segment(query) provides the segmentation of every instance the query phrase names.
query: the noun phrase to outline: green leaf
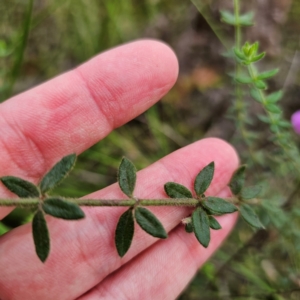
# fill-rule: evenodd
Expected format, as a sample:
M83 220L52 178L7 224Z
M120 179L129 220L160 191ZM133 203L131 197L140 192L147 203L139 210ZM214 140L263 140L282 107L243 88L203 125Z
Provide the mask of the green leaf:
M162 238L163 239L167 238L167 234L162 224L161 223L152 212L145 208L139 207L138 206L135 210L135 218L137 222L143 230L154 237Z
M215 214L222 215L220 214L234 213L232 212L238 211L237 210L236 206L231 203L228 202L221 198L213 197L207 197L202 203L203 206L212 213Z
M239 16L239 24L242 26L252 26L253 24L253 22L254 12L250 11L252 12L249 12L245 14Z
M118 172L118 182L120 187L124 194L125 194L129 197L132 197L135 186L136 180L136 169L134 165L131 161L124 157L121 162Z
M195 235L200 244L206 248L208 247L210 240L210 230L209 221L208 217L206 213L201 207L197 207L195 211L192 214L192 222L194 230Z
M42 211L38 210L35 214L33 218L32 225L32 230L35 247L36 253L39 258L42 262L45 262L49 254L50 250L50 242L48 229L47 224Z
M59 162L55 164L51 170L45 175L40 183L40 187L42 194L44 194L55 187L56 186L67 176L74 166L76 161L76 154L72 154L62 158Z
M192 223L189 223L185 224L185 230L187 233L191 233L194 232L193 226Z
M195 180L194 187L197 196L200 196L206 191L210 184L213 178L214 172L214 162L212 162L209 164L200 171Z
M230 11L222 10L220 11L221 17L221 21L230 25L236 25L236 20L234 14L233 15Z
M258 90L253 88L253 89L250 90L250 93L251 95L254 99L255 100L260 103L264 102L263 101L263 100L259 91Z
M81 208L76 204L59 198L49 198L44 201L44 202L42 206L44 212L52 216L57 218L61 218L67 220L74 220L81 219L85 217L85 215Z
M210 228L211 228L215 230L217 230L222 229L221 225L219 223L213 216L209 216L209 224Z
M240 195L243 200L247 200L252 199L257 197L261 191L262 187L257 185L257 186L246 187L242 189L241 193Z
M249 84L253 82L252 78L245 76L238 76L240 77L236 77L235 79L238 83L245 84Z
M254 81L255 86L259 89L263 90L267 88L267 86L265 82L260 80L255 80L257 81Z
M132 242L133 237L134 233L134 223L133 212L133 208L130 208L130 209L124 212L121 216L118 222L115 234L115 243L117 251L120 257L122 257L126 254L129 249Z
M267 104L266 107L266 109L270 112L278 114L282 112L280 108L275 104Z
M231 190L231 191L234 195L238 195L242 189L245 181L245 172L246 166L244 165L242 165L234 172L230 181L229 186Z
M259 47L259 43L257 40L252 46L253 53L257 53Z
M259 45L259 44L260 43L256 42L250 46L248 51L248 55L250 58L254 56L252 55L256 55Z
M184 186L173 182L169 182L164 185L164 189L167 195L172 198L193 198L192 193Z
M246 59L246 57L244 53L238 49L236 48L234 48L234 53L238 59L242 60L242 61Z
M257 215L254 211L249 205L245 204L242 204L240 208L240 212L244 220L251 226L257 228L264 228L264 227L261 223Z
M18 196L22 198L36 198L40 196L40 193L37 187L33 184L32 183L17 177L11 176L0 177L1 182L12 192Z
M269 124L270 124L270 120L267 116L263 115L257 115L258 119L263 122Z
M268 71L263 72L257 75L257 79L262 80L268 79L274 76L278 73L279 69L277 69L279 68Z
M282 99L283 95L283 91L282 90L278 90L280 91L277 91L273 93L272 93L266 97L267 103L275 103Z
M290 122L282 120L283 121L279 121L278 124L280 126L283 128L291 128L292 127Z
M276 133L280 130L279 129L277 125L273 124L270 126L270 128L271 132Z
M260 54L253 57L251 57L250 62L253 63L258 61L262 59L262 57L263 59L266 53L264 52Z

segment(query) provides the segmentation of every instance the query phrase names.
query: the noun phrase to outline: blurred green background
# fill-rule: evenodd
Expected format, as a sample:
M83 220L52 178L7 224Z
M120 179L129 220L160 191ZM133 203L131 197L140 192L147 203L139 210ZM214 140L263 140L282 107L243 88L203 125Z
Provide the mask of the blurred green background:
M13 0L0 2L0 101L4 100L76 66L100 52L120 44L140 38L154 38L162 40L171 45L179 58L180 74L176 85L165 98L145 113L114 132L80 156L75 169L65 182L53 192L68 196L82 196L104 187L116 181L116 171L122 156L129 157L139 170L171 152L203 137L216 136L230 141L239 151L242 161L249 164L249 183L262 181L264 186L264 208L260 212L264 223L268 226L268 230L255 232L241 222L221 249L199 272L189 286L178 299L300 299L300 262L299 258L300 242L299 219L300 215L299 196L299 182L294 182L280 165L270 161L269 157L276 150L265 140L269 133L254 117L261 109L254 103L249 101L249 112L254 118L251 129L260 133L259 141L252 149L254 155L250 161L248 149L236 130L234 122L228 116L232 99L233 86L229 75L235 63L221 54L225 51L216 33L229 44L233 44L233 29L219 22L219 9L232 9L232 0L196 1L201 9L200 14L190 1L150 0L43 0L35 1ZM281 72L270 84L270 91L283 87L286 95L281 105L288 119L292 112L300 108L299 94L300 64L299 44L300 22L300 5L298 0L275 0L255 1L242 1L242 10L254 10L256 25L245 32L246 36L251 42L259 40L263 50L267 50L268 56L261 68L281 67ZM31 213L17 209L0 223L1 233L31 220ZM279 207L289 199L283 212ZM269 207L270 202L277 203L278 207Z

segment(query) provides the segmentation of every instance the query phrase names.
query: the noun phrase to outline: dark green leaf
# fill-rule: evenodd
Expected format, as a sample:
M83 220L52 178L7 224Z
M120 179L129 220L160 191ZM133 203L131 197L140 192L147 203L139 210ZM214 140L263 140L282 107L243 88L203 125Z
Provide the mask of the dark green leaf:
M76 161L76 154L72 154L62 158L59 162L55 164L53 168L45 175L40 183L40 187L41 191L43 194L54 188L56 186L67 176L74 166Z
M245 204L242 204L240 208L240 212L243 218L247 223L253 227L258 228L264 228L264 227L261 223L257 215L254 211L249 205Z
M245 76L238 76L240 77L236 77L235 79L238 83L245 84L249 84L253 82L252 78Z
M273 93L272 93L266 97L267 103L275 103L282 99L283 95L283 91L279 90L280 91L277 91Z
M266 108L269 112L276 113L276 114L281 113L281 109L275 104L268 104L267 103Z
M17 177L9 176L4 176L6 177L1 177L0 179L5 186L12 192L16 194L18 196L22 198L35 198L40 196L40 193L37 187L33 184L32 183Z
M136 169L132 162L126 158L124 157L121 162L118 173L118 182L120 187L124 194L125 194L129 197L132 197L135 186L136 180Z
M164 185L164 187L165 191L168 196L172 198L193 198L192 193L184 186L173 182L169 182Z
M209 216L209 224L210 228L215 229L213 230L218 230L222 228L218 221L212 216Z
M50 198L45 200L42 206L43 210L48 214L54 217L60 218L68 220L74 220L81 219L85 217L85 215L81 208L76 204L59 198Z
M264 52L260 54L253 57L252 56L250 60L252 64L253 63L258 61L262 59L262 57L263 59L266 53Z
M197 207L195 211L192 214L192 222L196 238L200 243L202 245L206 248L208 247L210 240L210 232L209 221L208 217L206 213L201 207Z
M235 171L230 181L229 186L231 190L234 195L238 195L242 189L245 181L245 172L246 166L244 165L242 165Z
M45 218L42 211L38 210L35 214L32 223L32 230L35 247L36 253L39 258L42 262L45 262L49 254L50 250L50 243L49 234Z
M260 103L264 102L263 101L263 100L259 91L258 90L253 88L253 89L250 90L250 93L251 95L254 99L255 100Z
M242 189L240 196L244 200L252 199L258 196L261 191L261 186L257 186L246 187Z
M237 210L236 206L231 203L228 202L221 198L213 197L207 197L202 203L203 206L213 214L218 214L218 215L236 212Z
M262 80L268 79L272 77L278 73L279 69L274 69L272 70L263 72L257 75L257 79Z
M152 236L164 239L167 238L167 234L162 224L161 223L152 212L145 208L139 207L138 206L135 210L135 219L142 229Z
M206 191L210 184L213 178L214 172L214 162L212 162L209 164L200 171L195 180L194 187L197 196L200 196Z
M258 80L254 81L255 86L259 89L262 89L263 90L267 88L267 86L265 82L261 80Z
M188 233L192 233L194 231L192 223L187 223L185 226L185 231Z
M134 233L134 225L133 210L131 207L130 209L124 212L121 216L118 222L115 234L115 242L117 250L118 253L120 257L123 257L129 249L132 242L133 237Z

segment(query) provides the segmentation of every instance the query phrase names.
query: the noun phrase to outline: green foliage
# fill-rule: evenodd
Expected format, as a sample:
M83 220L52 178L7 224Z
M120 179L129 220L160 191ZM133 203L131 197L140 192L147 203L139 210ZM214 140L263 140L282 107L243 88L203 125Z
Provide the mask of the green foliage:
M221 15L221 21L229 25L238 26L251 26L253 25L253 21L254 13L252 12L247 13L243 15L240 15L237 19L236 16L229 11L223 10L220 11Z
M116 228L115 237L115 242L117 251L120 257L122 257L126 254L129 249L132 242L133 237L134 233L134 223L133 212L133 208L130 208L122 214L119 220Z
M221 215L229 213L233 213L233 212L237 211L237 210L236 206L220 198L214 197L207 197L206 200L203 201L202 204L209 212L215 215Z
M237 48L234 48L234 54L236 55L237 61L238 61L245 65L249 65L259 61L260 60L264 58L265 54L265 52L259 53L258 52L259 43L257 42L253 43L255 44L249 44L247 41L244 46L243 46L241 50ZM261 78L255 78L255 82L256 81Z
M76 161L76 154L72 154L62 158L42 179L39 186L40 186L41 191L43 195L44 194L52 189L56 186L67 176L74 166Z
M262 80L269 79L276 75L279 71L278 67L277 69L272 70L263 72L257 75L257 79Z
M8 189L13 193L22 198L39 197L40 193L37 187L33 184L32 183L17 177L11 176L5 176L0 178L1 181L6 187Z
M132 162L126 158L123 158L120 165L118 173L118 182L120 187L124 194L125 194L129 197L132 197L135 186L136 180L136 169Z
M266 174L265 170L275 177L274 168L268 164L279 152L281 156L289 147L295 150L292 140L287 134L286 130L291 128L290 122L283 120L282 115L282 110L277 104L283 97L283 92L280 90L269 94L265 91L268 86L267 80L278 74L278 69L260 72L254 68L254 64L264 58L265 53L258 53L259 43L251 44L247 43L242 47L236 46L232 52L239 66L250 74L238 74L238 72L234 75L234 79L238 84L236 89L238 92L242 90L240 97L244 103L237 103L234 110L240 115L236 117L246 125L241 127L236 118L237 129L245 140L245 144L249 146L249 160L251 163L252 156L257 158L262 151L258 154L257 146L252 143L256 139L260 142L259 147L263 143L269 143L265 141L266 137L258 134L250 134L254 132L246 131L248 123L255 124L247 114L247 109L246 96L249 91L254 100L261 104L265 110L265 114L257 116L260 120L269 126L271 132L267 133L272 135L269 140L274 142L280 148L275 151L270 147L270 152L265 155L260 156L261 166L263 166L263 170L255 165L257 168L251 168L251 175L250 180L257 181L262 181L262 173ZM220 224L211 214L217 215L221 213L227 213L228 209L228 204L235 208L238 207L243 218L250 225L255 228L263 228L255 211L251 208L256 202L251 200L259 195L261 188L260 186L244 187L244 178L238 176L230 181L230 188L235 195L234 199L236 206L221 199L221 204L216 205L215 201L210 199L220 199L213 197L205 197L204 193L210 185L213 175L211 175L211 179L207 178L201 179L200 172L195 182L195 189L199 202L196 209L193 213L193 218L198 225L195 234L200 243L209 245L209 229L206 221L208 217L208 223L210 228L216 230L221 228ZM88 57L95 54L99 47L108 47L121 41L116 38L120 33L118 29L119 24L124 24L119 21L118 17L113 14L115 4L108 1L103 1L107 4L108 18L108 25L102 26L93 26L97 31L93 30L100 39L92 38L87 34L89 26L83 27L82 18L77 18L79 5L73 7L72 13L81 23L75 28L79 28L80 36L76 47L74 56L78 57L78 48L83 48L79 45L86 44L84 56ZM134 151L133 157L139 157L138 168L146 165L155 160L162 153L169 152L171 142L167 138L164 130L166 124L158 123L159 115L155 114L151 114L147 120L152 133L158 141L159 147L164 150L155 156L148 157L144 156L143 148L139 149L137 145L135 148L135 137L133 133L128 139L120 140L122 134L116 135L112 135L107 139L115 143L119 143L119 147L123 150L122 146L126 143L126 151L130 153ZM23 179L9 180L8 185L3 182L7 179L12 177L7 176L5 180L1 180L6 187L20 197L35 197L39 198L40 206L43 210L36 213L34 222L44 224L47 230L43 212L48 213L54 210L56 217L64 216L72 215L72 208L66 207L72 202L68 202L67 206L53 205L53 198L44 198L40 197L39 188L31 184L25 184L16 181ZM127 234L123 235L119 233L119 247L116 242L118 252L121 257L125 255L129 248L133 239L134 225L134 215L137 222L147 232L155 236L159 235L157 227L158 221L154 215L146 209L139 206L139 200L136 198L136 204L127 211L127 218L128 224L132 221L132 227L128 229ZM100 160L100 153L94 150L90 152L85 156L94 157L91 161L94 167L100 161L105 164L105 168L99 167L102 178L107 174L113 178L110 172L118 163L117 158L118 154L109 155L106 152ZM118 179L121 190L130 198L133 198L133 194L136 180L135 168L131 162L126 166L125 162L124 165L122 184L118 174ZM282 209L279 206L273 210L271 200L266 203L264 199L263 204L265 207L269 206L267 213L263 213L263 223L267 225L266 220L272 224L281 228L288 223L289 219L283 215ZM253 14L252 12L241 15L227 11L223 11L221 14L223 22L236 27L249 26L253 24ZM188 202L193 196L191 192L185 187L177 183L167 182L164 187L166 194L171 198L185 199ZM245 267L238 270L247 277L241 279L241 281L250 282L252 281L260 287L269 292L273 292L272 285L275 284L273 280L257 278L255 280L255 274L245 266ZM42 230L33 230L34 237L37 252L41 260L45 261L49 252L44 250L48 247L43 247L43 243L46 245L45 241L49 240L49 234ZM248 234L247 229L243 229L239 232L240 238L238 241L234 240L234 249L226 249L227 253L235 252L235 247L240 243L245 243ZM0 56L7 56L11 51L11 45L0 45ZM186 232L194 232L194 221L185 225ZM287 190L291 188L285 184L283 175L280 179L281 186ZM225 261L230 260L223 251L218 254L218 260L221 256ZM285 167L286 162L280 155L278 160L281 167ZM82 4L81 9L88 17L88 6ZM117 11L123 13L125 7L123 2L121 2ZM261 274L265 273L259 267L262 263L257 261L258 271ZM105 44L102 39L108 36L110 40ZM291 171L288 175L288 182L294 175ZM116 232L117 239L117 230L121 231L125 228L120 228L119 221ZM289 249L284 247L285 252L292 256ZM104 28L104 34L98 31L98 28ZM289 152L287 157L296 157ZM43 189L43 194L52 188ZM276 252L276 259L280 255L280 251ZM233 262L230 267L236 271ZM111 34L105 33L110 27ZM285 279L284 284L286 284L290 274ZM256 251L255 246L252 246L252 252ZM287 235L287 228L282 235ZM246 265L247 261L246 258L242 263ZM82 39L87 36L85 44ZM79 177L81 170L75 175ZM156 125L155 131L151 126ZM101 39L101 46L97 45ZM93 169L95 175L98 171ZM97 17L102 15L97 12ZM292 241L297 245L293 237ZM44 238L47 234L48 240ZM277 297L272 294L270 297ZM240 87L243 84L248 85ZM295 159L295 165L298 165ZM69 219L75 219L74 216ZM121 161L120 169L123 162ZM274 185L273 181L270 185ZM215 299L212 295L211 299ZM170 115L173 113L170 110ZM253 158L253 165L255 163ZM85 166L79 168L83 169ZM59 178L57 176L55 180ZM214 273L212 277L216 275ZM73 45L74 43L69 43ZM282 270L277 271L282 272ZM49 246L50 249L50 241Z
M81 219L85 217L85 215L81 208L78 205L59 198L48 198L43 202L42 207L45 213L57 218L61 218L67 220L76 220Z
M254 211L250 206L246 204L242 204L240 207L240 211L241 215L246 222L250 225L254 227L259 229L264 228L264 227L259 220L258 216L257 215Z
M167 234L163 226L160 221L156 218L154 214L149 211L148 209L141 207L137 207L135 210L135 218L137 222L143 230L154 237L162 238L163 239L167 238Z
M169 182L164 185L164 187L165 191L168 196L172 198L193 198L192 193L184 186L173 182Z
M195 180L194 184L194 188L196 193L198 197L201 197L204 192L206 191L210 184L213 178L214 172L214 162L212 162L209 164L200 171Z
M209 225L211 229L218 230L222 228L218 221L212 216L209 216Z
M246 166L244 165L242 165L235 171L231 178L229 185L231 191L234 195L238 195L241 191L244 185L245 179L245 172Z
M193 224L192 223L189 223L185 224L185 231L188 233L193 233L194 231Z
M256 197L260 194L262 187L258 185L257 186L245 187L241 190L240 196L242 200L247 200L252 199Z
M36 253L39 258L42 262L45 262L49 254L50 250L50 241L48 229L44 215L42 211L38 210L35 214L32 223L32 230L35 247Z
M193 212L192 217L192 222L194 230L195 235L201 245L206 248L208 247L210 240L210 225L207 213L200 207L199 207Z

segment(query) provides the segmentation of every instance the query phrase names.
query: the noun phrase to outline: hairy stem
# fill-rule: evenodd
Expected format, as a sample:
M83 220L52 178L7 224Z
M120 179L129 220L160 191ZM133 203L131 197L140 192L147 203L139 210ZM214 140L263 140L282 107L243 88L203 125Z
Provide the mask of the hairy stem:
M114 207L123 206L133 206L137 203L142 206L185 206L196 207L201 200L193 198L178 198L156 199L89 199L67 198L57 197L77 204L80 206L116 206ZM38 198L18 198L16 199L0 199L0 206L5 206L28 207L36 207L40 204L42 200ZM233 197L231 198L227 198L225 200L233 203L237 203L237 199ZM57 198L54 195L53 198Z

